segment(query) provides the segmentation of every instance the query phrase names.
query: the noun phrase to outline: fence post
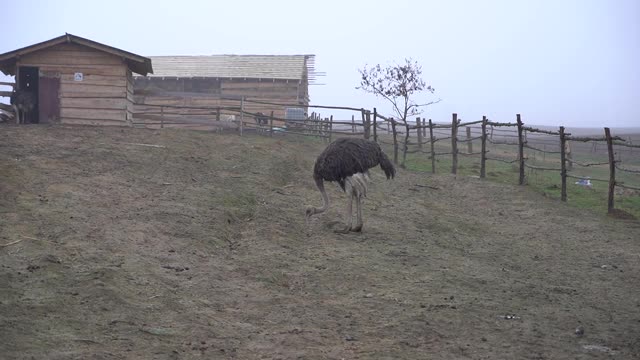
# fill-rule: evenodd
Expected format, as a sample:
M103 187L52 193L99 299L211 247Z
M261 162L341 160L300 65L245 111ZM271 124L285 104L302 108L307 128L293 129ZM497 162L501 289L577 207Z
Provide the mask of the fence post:
M352 133L355 133L356 132L355 117L352 113Z
M480 178L485 178L486 176L486 145L487 135L486 130L487 120L486 116L483 116L482 123L481 147L481 161Z
M274 111L272 110L270 114L269 122L270 132L270 137L274 136L273 135L273 125Z
M609 163L610 177L609 181L608 202L608 213L611 214L614 209L614 201L615 179L615 162L613 148L613 144L612 139L609 128L604 127L607 144Z
M323 142L328 142L328 139L327 134L329 118L324 118L323 122L321 124L321 134Z
M467 150L468 154L474 153L473 152L473 147L471 139L471 129L468 125L466 128L467 144Z
M164 107L161 106L161 128L164 128L164 110L163 112Z
M410 133L410 127L409 122L405 120L405 132L406 130L405 137L403 147L403 158L400 167L405 168L406 157L407 155L408 149L408 145Z
M361 109L361 113L363 128L363 136L366 140L367 139L369 138L368 133L368 129L366 121L366 114L364 109Z
M430 144L431 155L432 169L432 173L434 173L435 175L436 170L435 163L436 165L435 152L435 148L433 132L433 124L431 119L429 119L429 124Z
M420 117L417 117L416 120L418 145L419 149L422 149L423 147L423 129L425 129L421 127L422 122Z
M243 134L244 116L244 97L242 97L241 100L241 106L240 123L240 136L244 135Z
M371 112L368 110L367 109L365 113L366 115L366 124L367 134L366 139L369 139L371 136L371 122L372 124L371 117Z
M373 137L375 142L378 142L377 133L377 110L374 106L373 113Z
M525 179L524 154L524 147L523 128L523 124L521 120L521 114L516 114L517 119L518 137L518 145L519 175L519 185L524 185Z
M565 146L566 144L565 130L564 126L560 126L559 130L560 138L560 142L561 178L561 201L567 202L567 200L566 177L567 179L566 158Z
M452 156L452 166L451 173L453 174L457 174L457 159L458 161L457 154L457 128L458 124L457 113L453 113L452 116L452 127L451 134Z
M332 139L332 131L333 119L333 115L331 115L329 121L329 131L328 129L329 143L330 143Z
M392 117L390 120L392 129L393 139L394 160L394 164L398 165L398 149L397 138L396 123L395 121Z

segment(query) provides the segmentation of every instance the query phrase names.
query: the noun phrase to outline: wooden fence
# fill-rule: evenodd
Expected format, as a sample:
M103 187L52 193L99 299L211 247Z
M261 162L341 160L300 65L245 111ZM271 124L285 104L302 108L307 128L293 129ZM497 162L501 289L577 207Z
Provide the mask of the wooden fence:
M640 187L630 185L616 180L616 171L632 174L640 174L639 170L624 167L623 162L615 157L614 146L630 148L640 148L640 145L635 145L618 136L613 136L609 128L605 127L603 136L593 136L587 137L573 136L565 130L565 126L560 126L558 130L546 130L525 126L521 119L520 113L516 115L516 123L505 123L489 121L485 115L482 120L463 123L457 118L457 114L453 114L451 124L435 124L430 120L426 122L416 119L416 125L400 124L405 127L405 135L402 141L403 150L403 160L399 166L403 166L407 153L418 152L426 153L431 160L432 172L436 172L436 158L442 156L451 156L451 173L456 174L458 167L458 156L480 156L480 178L486 178L486 161L498 161L513 164L517 163L518 171L518 181L519 185L525 185L525 169L541 171L555 171L560 174L561 186L561 200L567 202L567 178L608 183L608 212L612 213L614 209L614 193L616 187L637 191L640 191ZM584 163L572 159L569 145L569 141L578 142L590 142L606 144L608 158L607 162L596 162ZM525 154L525 148L544 154L560 154L560 164L558 168L532 165L528 163ZM603 179L571 174L568 170L575 166L582 167L587 167L607 164L609 168L609 179ZM517 146L517 159L503 159L495 157L488 157L487 144ZM526 138L532 134L542 134L558 137L557 150L548 150L531 145ZM495 136L503 139L512 137L517 141L493 140L493 134L505 127L515 128L517 132ZM435 142L443 140L451 140L451 150L447 152L435 152ZM417 138L416 149L408 150L408 135L411 131L415 132ZM438 137L433 136L434 129L450 129L450 136ZM397 152L399 140L394 130L392 146L394 150L394 160L397 164ZM480 136L472 136L472 125L480 125ZM481 149L477 152L473 151L473 140L480 140ZM458 132L461 127L466 127L466 138L459 138ZM467 145L466 152L461 152L457 146L461 143ZM429 144L431 148L427 151L422 149L424 144ZM426 129L429 129L429 137L425 142ZM388 119L398 125L393 119Z
M317 137L328 143L336 136L360 136L392 147L394 164L404 167L408 154L423 153L431 163L431 171L435 174L437 158L451 156L451 173L456 174L459 168L458 161L460 156L478 158L480 163L480 178L485 178L487 161L508 163L518 167L518 184L526 185L526 170L559 172L561 182L561 201L567 201L567 179L589 180L608 183L608 212L614 211L614 192L616 187L640 191L640 187L633 186L616 180L616 171L640 175L640 170L624 167L620 159L615 159L614 146L633 148L640 147L620 137L612 135L609 128L604 128L604 136L590 137L571 136L562 125L556 130L546 130L525 126L519 113L515 122L503 122L491 121L485 116L480 120L464 122L454 113L450 124L435 123L431 120L416 118L415 123L399 121L379 114L376 108L372 110L350 107L314 105L307 105L311 109L345 110L354 112L350 120L337 120L332 116L324 117L315 112L303 119L286 119L273 116L273 111L269 114L245 112L245 103L251 102L269 105L300 107L299 104L282 104L242 99L236 107L199 107L144 104L147 109L144 114L134 114L134 126L168 127L175 126L237 131L241 136L246 132L254 132L270 136L282 134ZM600 143L606 145L608 157L606 162L585 163L573 160L568 142L593 142L595 150ZM609 165L609 180L577 175L570 171L575 167L585 168L599 165ZM560 156L559 167L533 165L525 155L525 149L541 154L544 158L551 154ZM517 158L511 159L489 156L488 145L517 147ZM555 138L549 150L537 140L530 143L527 138L542 135ZM446 141L451 143L447 151L438 150L437 143ZM186 107L192 112L190 116L176 115L184 112ZM478 142L481 148L474 151L473 145Z
M14 107L8 104L0 103L0 122L7 121L12 121L10 122L16 121L17 116L16 116ZM11 88L11 90L5 91L0 91L0 97L4 97L9 98L13 95L13 88L15 88L15 82L0 82L0 86L5 86Z

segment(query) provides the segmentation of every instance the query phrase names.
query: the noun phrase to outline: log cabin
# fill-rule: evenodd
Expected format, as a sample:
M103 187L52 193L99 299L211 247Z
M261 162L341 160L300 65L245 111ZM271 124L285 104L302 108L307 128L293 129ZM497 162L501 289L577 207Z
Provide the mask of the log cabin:
M94 125L108 125L131 126L133 117L133 74L146 75L153 72L151 59L68 33L56 38L8 52L0 55L0 71L7 75L15 76L16 91L28 94L35 103L31 110L26 115L26 123L52 123Z

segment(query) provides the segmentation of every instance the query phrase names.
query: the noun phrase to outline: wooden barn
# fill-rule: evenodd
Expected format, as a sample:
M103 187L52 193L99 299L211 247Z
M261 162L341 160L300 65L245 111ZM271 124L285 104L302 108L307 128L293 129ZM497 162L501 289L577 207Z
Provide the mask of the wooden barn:
M51 123L130 126L132 122L133 102L133 73L144 75L152 72L151 59L71 34L66 34L50 40L5 53L0 55L0 71L7 75L14 75L16 80L13 99L27 109L25 123Z
M301 119L306 114L309 101L309 85L314 79L314 55L213 55L209 56L151 56L154 72L146 76L135 76L134 91L136 102L136 114L144 123L144 119L158 119L158 105L166 105L162 110L164 117L180 118L187 120L212 118L212 109L221 109L222 114L237 118L240 108L246 113L245 118L257 113L269 115L273 112L275 118L284 119Z

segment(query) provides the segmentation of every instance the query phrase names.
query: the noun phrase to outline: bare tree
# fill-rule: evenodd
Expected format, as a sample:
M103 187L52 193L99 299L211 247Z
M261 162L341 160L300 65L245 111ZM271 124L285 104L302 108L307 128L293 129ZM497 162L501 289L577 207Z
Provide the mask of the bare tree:
M404 167L408 144L408 137L410 128L407 119L421 113L421 108L437 103L441 99L420 103L414 99L419 92L427 92L432 94L436 91L431 85L427 85L422 78L422 67L415 61L409 58L405 60L403 64L394 64L383 68L380 64L370 67L365 66L363 69L359 69L361 80L360 84L357 88L383 98L387 100L392 106L395 113L405 127L406 131L405 136L403 159L401 166Z

